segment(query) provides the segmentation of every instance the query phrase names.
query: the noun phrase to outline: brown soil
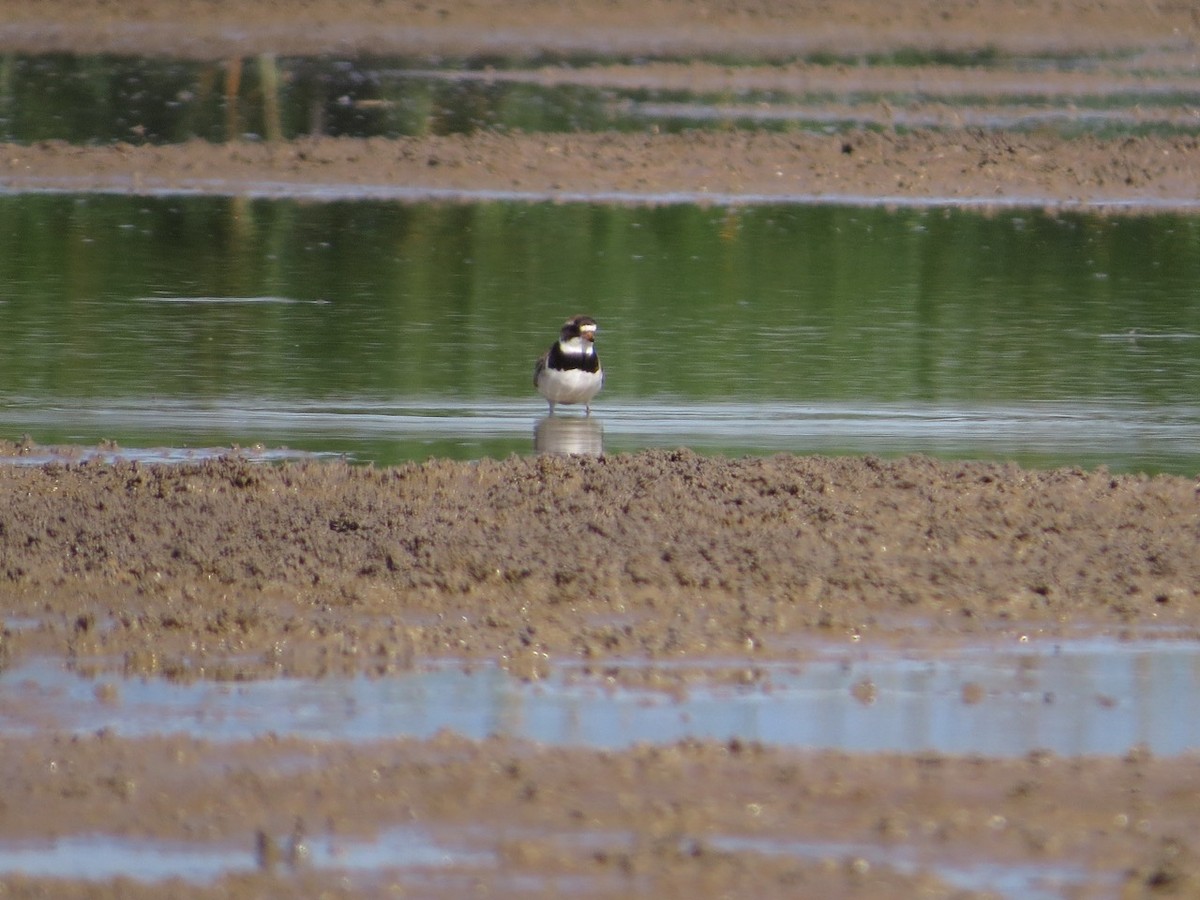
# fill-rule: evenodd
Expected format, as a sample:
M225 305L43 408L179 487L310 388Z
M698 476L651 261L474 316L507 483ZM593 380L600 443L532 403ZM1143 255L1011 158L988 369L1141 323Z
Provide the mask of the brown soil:
M746 90L771 90L798 97L887 97L880 100L809 101L809 117L859 122L866 129L829 135L712 130L685 134L482 134L369 141L312 139L266 145L192 143L159 148L130 145L94 147L0 145L0 187L87 189L127 192L295 193L307 196L450 197L492 190L537 199L592 197L658 202L670 194L729 203L754 198L827 198L843 202L954 202L1065 207L1083 205L1125 212L1200 206L1200 114L1188 99L1197 93L1199 15L1190 3L1142 0L1045 4L1007 0L980 3L784 2L718 4L684 2L577 4L525 0L507 4L397 2L223 3L0 3L0 49L15 52L77 50L184 56L214 61L254 54L394 54L424 65L453 57L504 60L500 69L439 73L438 77L668 90L684 88L729 97ZM1054 130L1029 132L1028 122L1071 125L1083 115L1078 103L1111 94L1147 97L1147 102L1108 112L1127 128L1166 126L1184 135L1064 139ZM981 65L861 66L857 55L901 51L977 53ZM650 55L643 63L546 64L545 59L611 54ZM1091 54L1086 66L1031 66L1022 54ZM1021 132L978 127L999 116L1027 123ZM718 115L753 117L763 110L733 101ZM822 65L797 60L821 52L846 61ZM1000 96L1023 98L1023 103L994 106Z
M745 656L749 660L789 657L799 636L931 632L953 637L1001 628L1056 630L1161 625L1200 630L1200 498L1193 480L1077 470L1038 472L1001 464L786 456L730 460L659 451L594 459L547 456L473 462L434 461L382 470L330 463L270 467L233 459L173 467L94 463L0 468L3 527L0 561L9 612L43 622L8 638L9 649L69 656L76 664L116 662L127 672L234 676L390 670L420 657L447 655L498 658L521 674L554 658Z
M605 3L511 0L502 3L485 0L307 0L295 3L267 0L159 0L115 4L99 0L40 0L38 4L1 0L0 47L34 52L87 51L214 58L270 52L285 55L374 53L378 54L531 57L547 54L691 56L704 54L771 59L824 52L840 56L912 48L958 51L1002 50L1018 53L1113 52L1164 48L1192 48L1200 32L1200 15L1190 0L1061 0L1052 4L1026 0L907 0L901 4L871 0L742 0L738 2L683 0L611 0Z
M249 194L473 199L472 192L497 191L537 199L623 195L623 200L658 202L672 194L733 204L751 197L816 197L860 203L945 200L983 206L1017 203L1052 209L1086 206L1125 212L1200 208L1200 140L1194 137L1080 138L1070 142L1039 135L921 131L904 135L859 131L831 137L743 132L702 132L680 135L606 134L536 135L483 134L390 140L313 138L280 144L215 144L196 142L160 147L77 147L51 141L33 146L0 145L0 184L13 189L92 189L122 192Z
M1184 636L1200 632L1200 499L1195 481L985 464L783 457L736 461L657 452L598 459L543 458L413 465L382 471L338 465L257 466L239 458L175 467L66 463L0 470L0 601L6 620L0 663L49 654L85 673L228 679L352 672L384 677L432 656L498 660L517 676L535 681L560 659L785 660L801 640L922 640L933 649L981 634L1135 633L1166 624ZM135 740L106 734L0 736L0 839L103 833L257 851L261 871L169 888L173 896L285 896L325 894L701 896L966 897L933 871L938 863L1081 865L1091 877L1072 897L1185 897L1200 894L1200 758L967 758L819 753L709 741L608 752L442 737L364 745L265 740L226 745L169 737ZM1200 21L1191 2L929 2L587 3L432 3L18 2L0 1L0 50L150 53L206 59L311 52L510 56L517 68L491 77L629 84L829 88L836 94L908 78L928 96L1034 90L1069 108L1072 97L1151 87L1193 92ZM908 134L862 131L823 137L715 131L689 135L513 135L161 147L0 146L0 187L229 192L350 185L435 191L513 190L535 196L621 192L654 200L667 192L925 198L1192 207L1200 201L1200 152L1193 137L1086 138L957 128L950 110L945 128ZM297 847L311 836L359 837L414 824L496 858L483 873L466 865L350 879L306 869ZM1103 53L1104 64L1066 73L796 64L797 54L877 52L908 48L1009 53ZM899 851L921 866L882 865L851 849L814 860L722 846L726 837L833 842ZM0 893L13 896L160 896L164 887L3 876ZM614 51L636 54L718 56L781 64L729 68L714 62L543 68L544 55ZM880 125L903 122L895 110L879 110Z
M469 463L433 461L380 471L340 464L256 465L237 458L171 467L86 463L0 468L0 561L6 614L37 623L4 633L3 653L10 664L37 653L67 658L77 671L221 679L359 672L385 677L430 656L497 659L519 678L537 680L562 659L740 660L797 659L797 643L920 636L928 649L987 633L1053 634L1091 629L1120 635L1166 624L1187 635L1200 628L1200 502L1194 480L1075 471L1033 472L1012 465L848 458L709 459L679 450L595 459L548 457ZM469 865L391 875L404 890L459 893L479 887L492 894L538 892L555 895L559 879L580 878L604 895L959 896L928 867L981 862L1081 865L1094 869L1093 896L1157 896L1165 884L1185 897L1200 887L1193 827L1200 786L1200 758L1059 759L1040 753L1020 761L831 754L702 741L616 753L443 737L363 746L263 740L226 747L181 738L132 740L101 734L85 740L46 736L0 739L6 777L0 838L100 832L271 850L261 872L185 888L191 894L355 893L365 886L285 862L296 821L312 839L355 839L414 824L497 859L483 875ZM828 859L811 861L719 846L728 837L834 843ZM916 875L835 847L897 847L927 862ZM46 880L10 878L4 884L18 896L38 896ZM71 895L105 896L111 887L72 884ZM120 881L110 891L126 897L156 890Z
M228 746L177 738L124 741L102 734L79 739L41 738L4 742L5 804L0 813L0 836L43 837L77 831L202 843L260 855L263 871L228 877L212 888L171 886L171 895L208 896L563 896L573 885L588 885L585 896L656 897L742 897L967 898L976 895L949 887L929 871L906 873L836 847L840 843L910 849L917 860L968 865L982 858L1001 864L1084 865L1096 870L1096 882L1071 897L1195 897L1200 888L1194 829L1200 767L1134 753L1122 758L1073 760L1038 754L1008 762L923 755L854 757L835 753L794 754L752 744L696 742L611 753L539 747L495 739L475 743L452 736L355 747L280 740ZM295 863L294 841L366 839L385 829L408 826L452 836L466 849L494 853L497 861L484 875L467 866L353 884ZM164 889L127 881L91 889L75 884L8 878L5 896L159 897ZM812 843L835 848L814 861L724 849L718 841L732 835L754 840Z

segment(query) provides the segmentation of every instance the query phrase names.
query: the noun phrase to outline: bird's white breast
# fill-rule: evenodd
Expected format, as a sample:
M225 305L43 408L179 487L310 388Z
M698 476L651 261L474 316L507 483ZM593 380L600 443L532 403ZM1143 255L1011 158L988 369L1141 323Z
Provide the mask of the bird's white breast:
M590 373L580 369L558 370L546 368L540 373L537 386L543 397L555 403L570 404L587 403L600 391L603 381L603 376L601 372Z

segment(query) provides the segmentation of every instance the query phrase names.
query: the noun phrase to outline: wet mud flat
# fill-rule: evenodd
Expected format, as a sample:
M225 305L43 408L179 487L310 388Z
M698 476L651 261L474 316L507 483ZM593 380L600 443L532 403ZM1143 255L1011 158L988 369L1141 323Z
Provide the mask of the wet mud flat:
M622 655L650 659L726 654L767 659L794 653L796 636L918 632L959 636L1035 627L1050 635L1067 628L1200 627L1200 497L1191 478L1110 474L1102 470L1026 470L1011 464L825 457L711 458L682 450L587 458L544 456L463 462L436 460L381 470L335 462L264 465L232 457L172 465L92 461L0 468L4 523L0 557L8 615L38 622L7 637L6 648L68 655L77 662L115 660L127 671L154 673L220 665L238 676L388 670L424 656L477 656L535 670L553 655L596 660Z
M696 896L972 897L1191 897L1200 886L1192 826L1200 772L1195 760L1158 760L1147 754L1077 760L1036 753L1019 760L949 757L796 753L744 742L691 741L614 753L538 746L504 740L469 741L450 735L364 746L271 739L225 747L176 736L124 742L102 733L90 737L5 739L6 804L0 812L0 856L76 835L65 871L86 879L88 860L99 870L105 853L132 858L182 851L223 853L229 871L170 881L171 893L184 896L443 896L482 893L488 896ZM2 881L9 896L160 896L165 884L126 877L107 883L10 875Z
M4 596L5 722L19 705L27 726L0 737L7 792L0 808L0 860L15 860L2 882L13 896L153 895L164 883L78 870L89 859L179 861L171 890L185 896L356 893L655 896L671 893L854 896L1188 896L1200 883L1193 829L1200 761L1192 751L1159 756L1143 745L1108 755L840 752L730 738L684 738L620 748L439 732L419 737L260 736L212 740L221 720L201 714L184 730L164 715L162 735L131 735L118 726L70 732L21 701L30 662L60 660L71 678L93 683L94 704L120 711L133 680L237 685L284 677L399 679L425 665L497 666L536 692L566 666L619 690L666 698L662 716L690 693L755 679L778 663L806 664L821 647L917 645L934 658L977 641L1139 635L1191 642L1200 626L1197 486L1195 480L925 459L790 457L730 460L664 450L596 459L551 457L418 463L387 470L333 463L262 464L231 456L165 466L96 458L68 449L50 464L0 467ZM842 699L868 709L888 687L856 679ZM955 704L988 709L987 689L964 682ZM8 444L5 456L46 455L47 448ZM1086 695L1098 710L1118 701Z
M748 689L754 703L779 688L778 666L809 667L828 648L918 648L922 659L946 660L990 641L1131 640L1193 646L1200 626L1200 508L1195 480L920 459L706 459L687 452L423 464L378 471L335 463L264 465L241 456L158 466L67 447L35 466L0 466L0 771L0 889L6 896L456 896L1188 897L1200 893L1200 758L1193 749L1161 754L1135 744L1115 753L849 752L734 738L689 737L618 747L439 731L421 736L233 735L211 708L163 717L157 733L129 733L122 718L142 689L289 684L313 691L346 678L387 686L434 666L499 670L529 693L554 692L563 672L678 719L704 691ZM919 99L901 109L881 101L861 128L784 134L720 128L684 134L491 134L150 146L6 143L0 150L2 189L337 197L739 202L747 198L1087 207L1139 212L1194 207L1200 182L1189 100L1200 23L1191 4L1166 2L756 3L212 3L0 3L0 48L9 53L96 52L226 60L270 54L400 55L426 66L446 59L499 61L492 77L533 82L830 93L836 98L905 82ZM1003 81L1055 114L1104 92L1165 93L1159 132L1101 136L1070 137L1057 130L976 128L961 96L994 94ZM1103 718L1131 701L1087 684L1079 696L1051 697L1042 679L1019 671L1020 702L1053 719L1081 703ZM885 706L892 686L852 671L838 701L868 712ZM60 698L80 690L115 722L88 729L59 717ZM996 701L984 680L954 681L950 706L987 713ZM955 56L951 65L863 65L868 55ZM1179 678L1178 718L1194 717L1193 682ZM41 456L46 448L6 444L0 456Z
M1139 213L1195 209L1200 202L1200 152L1195 138L1196 47L1200 24L1189 4L1127 0L1044 5L1002 0L979 3L855 3L656 4L428 3L197 4L175 0L136 8L97 3L0 4L0 50L16 54L87 52L209 60L216 84L255 56L388 57L394 67L441 80L635 92L690 95L680 114L705 120L670 134L671 103L630 104L646 125L631 131L545 133L518 128L444 135L433 122L420 134L375 139L307 137L258 143L235 131L222 145L196 140L148 147L135 123L126 143L70 145L54 140L0 145L0 187L7 190L106 191L139 194L191 193L316 199L487 200L671 203L812 202L1070 208Z
M197 141L165 146L74 146L59 142L0 146L0 183L12 190L96 191L150 195L193 194L316 199L435 200L474 202L487 199L572 202L667 203L814 203L954 205L988 210L1030 206L1050 210L1096 210L1112 214L1194 210L1200 203L1200 145L1194 136L1083 137L1067 142L1051 135L922 130L900 135L861 130L835 135L761 133L500 135L492 133L388 139L310 138L271 144L213 144Z
M385 0L365 4L350 0L318 0L297 4L268 0L243 3L178 0L130 5L52 0L32 6L16 0L0 2L0 46L34 52L79 51L170 55L187 58L223 58L241 53L318 54L410 54L416 56L531 58L571 58L596 54L641 58L722 55L727 59L778 59L812 54L847 55L889 52L903 47L955 52L996 51L1030 54L1078 51L1109 53L1150 47L1189 48L1200 30L1194 8L1187 2L1115 0L1101 4L1078 0L1046 5L1013 0L957 1L917 0L900 5L864 0L831 4L817 0L759 0L735 4L662 0L650 5L623 0L603 4L520 0L499 6L467 0Z

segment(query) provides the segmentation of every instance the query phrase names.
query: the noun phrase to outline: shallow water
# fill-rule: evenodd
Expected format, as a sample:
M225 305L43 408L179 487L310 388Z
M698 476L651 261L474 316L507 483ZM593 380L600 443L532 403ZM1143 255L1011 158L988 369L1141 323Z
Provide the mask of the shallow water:
M1032 466L1076 465L1189 473L1195 471L1200 450L1200 407L1150 411L1135 405L1045 404L994 407L911 404L860 406L828 404L657 402L606 404L589 418L574 413L549 417L529 402L448 405L429 401L371 406L320 404L155 403L76 404L71 411L72 430L63 432L61 410L24 409L15 403L4 414L12 435L35 434L43 439L86 443L119 433L124 441L177 440L187 446L102 447L59 452L51 448L0 458L0 464L25 465L91 460L181 464L233 453L254 462L331 458L390 463L436 456L457 458L494 457L539 452L593 455L685 446L698 451L731 455L779 452L896 454L917 452L945 456L1015 459Z
M716 849L737 852L749 851L813 860L834 858L890 866L901 872L912 874L922 871L931 871L948 884L960 890L993 892L996 896L1016 900L1060 900L1081 886L1089 886L1093 889L1109 887L1113 896L1117 893L1119 880L1116 876L1105 878L1082 866L1068 864L1023 864L949 860L908 852L902 847L882 847L866 844L823 844L790 840L780 841L719 837L711 842ZM1109 896L1107 890L1098 896Z
M795 86L698 91L669 86L569 83L571 70L587 72L587 60L576 60L577 65L498 69L476 62L450 61L441 69L407 58L277 58L273 56L200 62L153 58L51 54L6 56L0 62L0 140L22 142L53 139L82 143L119 141L167 143L185 140L289 139L312 134L361 137L464 133L484 129L542 132L747 127L830 131L851 126L1049 127L1070 131L1194 130L1195 75L1141 72L1140 80L1103 83L1103 90L1063 96L1024 83L982 98L969 81L956 89L952 75L944 76L932 92L909 85L832 92L826 86L804 87L809 78L797 77ZM1068 56L1035 61L999 57L923 58L914 55L902 65L928 64L1019 72L1031 65L1066 70L1097 62ZM895 64L894 60L876 59L870 65Z
M688 667L615 662L592 671L570 664L555 668L547 678L528 683L493 665L434 664L386 678L279 679L235 684L118 677L81 678L52 661L29 661L0 674L0 733L26 734L44 730L89 733L103 728L127 737L179 732L216 741L246 740L273 734L321 740L366 741L402 736L429 737L446 728L478 740L494 734L556 744L619 748L642 742L669 742L687 737L759 741L780 746L860 752L933 752L1016 756L1043 749L1064 755L1120 754L1140 745L1161 756L1200 749L1200 720L1183 712L1200 686L1200 642L1165 640L1123 642L1099 639L1048 644L973 646L931 654L882 648L827 649L794 663L735 662ZM662 689L646 690L625 686L642 676Z
M135 451L158 448L166 459L232 445L331 453L384 464L433 455L467 458L534 452L545 407L531 387L531 368L567 314L585 310L599 318L607 381L591 422L561 425L558 446L612 452L682 444L713 453L834 452L1005 458L1036 465L1088 465L1194 474L1200 466L1200 302L1200 221L1175 215L1120 219L1023 211L987 216L966 211L805 206L628 208L588 204L485 203L462 205L274 201L216 198L14 195L0 198L0 231L12 251L0 258L0 435L44 444L113 442Z
M101 835L80 835L44 841L0 842L0 873L100 881L124 876L151 883L174 878L193 883L210 883L227 874L262 869L262 858L252 849ZM943 859L897 847L812 841L762 839L716 835L704 842L717 851L782 855L805 860L845 860L892 867L904 873L933 872L953 886L966 890L988 890L1014 900L1052 900L1074 885L1096 884L1096 874L1080 866L1058 863L1013 865ZM391 828L371 839L351 839L344 836L312 835L297 842L287 835L273 840L293 862L275 865L276 872L297 868L343 872L348 882L362 889L383 880L388 872L403 871L410 886L415 872L421 872L423 886L452 893L454 880L438 871L449 867L475 869L496 884L496 853L462 846L466 833L444 833L439 841L419 827ZM555 835L513 828L504 833L505 839L536 839L574 849L582 845L605 849L630 844L631 836L618 833ZM601 878L535 878L532 884L541 889L561 888L563 895L586 894L597 889Z
M109 732L128 739L172 732L220 742L274 736L345 742L368 742L401 736L429 737L446 728L475 739L501 735L554 744L617 748L693 737L753 741L795 748L1020 756L1039 750L1068 755L1119 754L1135 749L1166 757L1200 749L1200 726L1189 707L1200 685L1200 642L1164 636L1152 639L1003 640L923 649L861 644L798 646L796 661L751 664L743 660L664 664L620 660L593 669L574 663L553 668L544 680L522 681L492 664L429 662L406 673L377 678L282 679L229 683L78 675L54 660L30 659L0 673L0 735ZM368 889L398 872L432 890L455 892L464 869L499 878L495 840L561 841L563 850L623 847L633 838L620 832L554 834L516 827L495 832L403 826L366 838L321 833L269 836L277 875L308 868L340 873L344 884ZM985 849L971 855L894 843L858 844L715 834L702 841L714 851L757 853L934 874L954 887L1025 900L1062 897L1085 886L1097 896L1116 895L1119 877L1070 860L1019 864L992 862ZM261 848L81 833L48 840L0 842L0 873L105 880L123 876L153 883L175 877L196 884L266 866ZM596 879L531 881L531 886L573 893L598 889ZM35 620L7 621L6 628L37 628Z
M210 882L230 872L252 871L263 867L253 847L208 846L189 842L130 838L96 834L41 840L0 842L0 873L21 872L27 876L103 880L126 876L149 882L178 878L191 882ZM353 872L373 872L389 869L434 869L448 865L495 865L494 855L436 842L422 828L391 828L373 840L358 840L321 835L304 837L300 848L290 847L288 835L273 840L285 851L299 849L302 858L296 862L306 867Z
M684 445L707 452L927 453L1191 474L1200 471L1200 298L1200 222L1172 214L1127 221L990 207L979 214L936 199L884 210L895 198L793 196L788 204L698 194L635 198L669 208L608 208L620 195L538 197L516 193L438 195L401 185L288 187L264 182L240 197L0 195L0 437L90 445L61 457L45 450L0 462L25 465L84 458L186 463L238 446L258 462L327 454L385 463L434 455L467 458L547 451L589 453ZM350 742L452 730L608 748L698 736L867 752L1122 754L1137 746L1168 756L1200 748L1200 731L1189 705L1200 681L1200 643L1101 640L900 650L863 646L798 652L796 662L652 668L630 661L592 670L571 664L529 683L491 665L432 664L385 678L186 683L105 675L92 679L36 659L0 673L0 734L112 732L131 737L171 731L230 742L274 734ZM450 133L492 128L532 131L713 127L835 130L847 124L1018 126L1100 132L1192 128L1187 98L1126 91L1042 106L1023 96L964 97L842 96L744 92L714 95L546 84L487 73L412 72L405 61L257 60L201 64L107 58L6 58L0 71L0 137L9 140L133 141ZM261 866L253 849L92 835L0 845L0 873L199 882ZM908 847L761 840L714 835L713 848L931 870L953 886L1016 898L1060 897L1105 877L1069 863L1015 866L918 856ZM460 836L399 827L369 840L307 837L303 864L363 878L367 886L389 869L419 870L446 894L468 889L438 875L448 865L493 869L497 858ZM595 313L610 381L593 418L547 419L529 384L530 366L567 313ZM562 883L559 894L584 893L595 884ZM625 835L583 836L609 846Z

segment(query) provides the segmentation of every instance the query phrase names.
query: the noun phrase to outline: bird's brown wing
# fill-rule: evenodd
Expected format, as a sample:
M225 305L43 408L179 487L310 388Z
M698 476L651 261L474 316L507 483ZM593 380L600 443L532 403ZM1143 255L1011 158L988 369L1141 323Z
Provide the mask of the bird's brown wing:
M544 354L536 361L534 369L533 383L536 388L541 374L547 367L549 356L549 350Z

